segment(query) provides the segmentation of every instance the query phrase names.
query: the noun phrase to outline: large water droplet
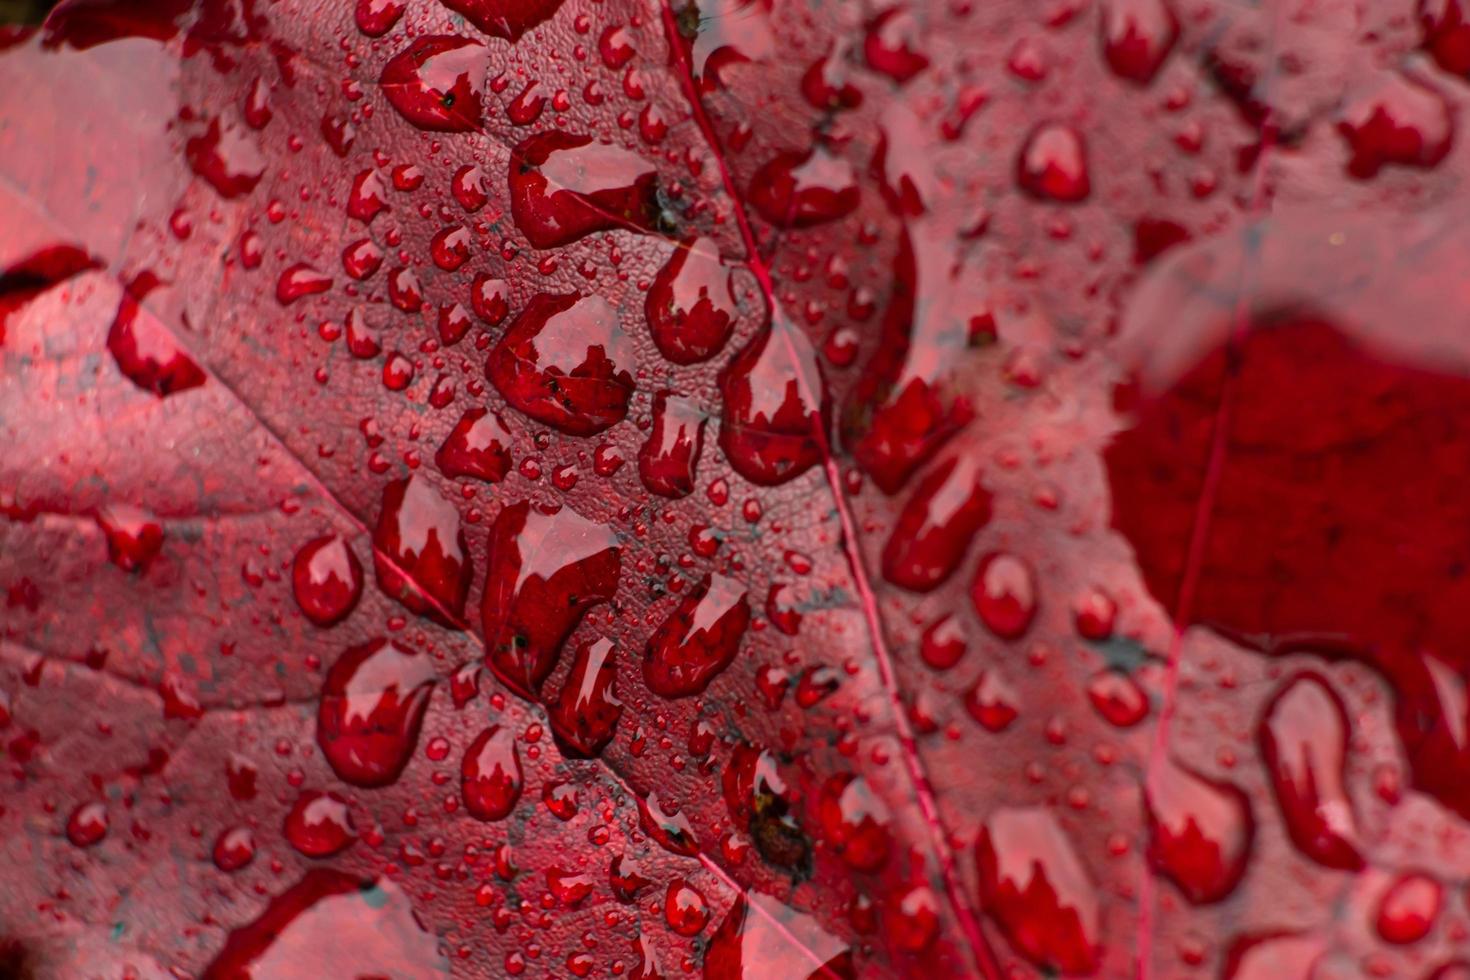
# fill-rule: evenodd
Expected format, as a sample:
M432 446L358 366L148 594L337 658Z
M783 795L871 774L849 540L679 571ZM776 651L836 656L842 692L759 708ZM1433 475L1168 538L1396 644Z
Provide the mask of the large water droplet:
M1040 967L1089 975L1098 967L1099 896L1072 844L1049 810L1041 808L1002 808L992 813L983 826L976 850L982 902L1019 952Z
M1106 0L1101 10L1101 32L1105 57L1112 71L1120 77L1143 84L1150 82L1169 54L1178 36L1178 23L1166 0Z
M1029 565L1019 558L1003 553L994 553L984 557L979 565L971 591L971 598L982 622L992 633L1003 639L1015 639L1023 635L1029 627L1037 612L1037 587L1034 574Z
M807 152L789 151L776 155L752 177L748 195L750 202L767 221L784 228L803 228L836 220L854 212L860 201L860 192L851 166L846 160L829 154L825 148L819 146Z
M580 644L576 651L572 667L557 699L548 710L553 733L564 754L577 758L593 758L600 754L614 736L623 708L614 688L616 676L615 643L604 637Z
M767 327L757 334L720 375L724 406L721 419L720 444L734 470L753 483L768 485L782 484L802 474L823 459L822 437L828 429L830 412L825 385L817 359L804 333L785 323Z
M163 284L152 272L144 272L133 278L125 288L107 338L107 346L122 374L139 387L161 398L202 385L206 379L204 372L178 345L169 329L144 304L149 294Z
M231 932L222 950L203 972L203 980L261 980L301 976L326 977L378 977L398 980L447 975L450 967L439 952L437 936L423 930L410 899L387 878L375 882L330 869L312 869L300 882L273 898L258 918Z
M483 118L482 95L488 54L481 43L461 37L433 35L417 38L384 67L379 84L389 102L408 122L421 129L446 132L469 132L478 129Z
M495 674L515 691L534 698L555 665L563 644L591 606L610 600L617 590L621 550L611 528L591 522L566 507L550 517L522 503L504 507L491 528L486 581L481 612L490 665Z
M651 691L667 699L701 694L716 676L733 662L750 619L750 610L744 586L733 579L716 574L706 577L650 636L643 668L645 681Z
M482 732L466 750L461 767L462 792L466 807L473 816L484 821L500 820L511 813L520 797L523 785L523 775L514 733L504 726L494 725Z
M245 129L231 125L221 126L220 119L213 119L203 134L190 139L185 145L185 154L192 170L206 181L224 198L231 199L243 196L251 192L264 174L266 163L255 136Z
M462 15L482 32L513 42L517 41L528 31L551 18L562 5L563 0L439 0L444 6Z
M645 312L653 341L663 356L676 364L686 365L704 361L718 354L730 337L738 314L734 291L733 271L719 254L717 242L709 238L694 238L678 245L655 277L646 297Z
M503 480L513 462L509 450L513 436L497 414L479 407L466 410L464 414L436 453L435 460L441 472L452 479L471 477L493 483Z
M464 608L473 572L458 510L444 498L426 477L419 473L391 483L385 488L378 523L374 532L375 564L378 583L384 592L414 612L452 628L462 628Z
M294 556L292 568L293 596L305 615L319 626L331 626L345 618L355 608L362 591L362 568L351 548L341 537L328 535L314 539L303 546Z
M397 779L414 751L436 674L430 658L382 637L346 650L329 671L324 682L318 712L317 741L327 761L339 777L354 786L373 787L388 785Z
M601 432L625 418L634 386L632 371L636 368L636 354L631 339L624 333L617 311L602 297L572 294L537 294L511 324L488 358L487 375L508 403L530 417L569 434L585 436Z
M1357 870L1364 864L1359 853L1356 815L1344 781L1349 725L1346 709L1321 676L1304 672L1285 683L1268 704L1259 735L1262 755L1289 835L1299 849L1318 863L1334 868Z
M655 398L651 430L638 455L639 474L644 487L652 493L669 498L681 498L693 492L697 467L703 444L703 434L706 415L697 403L668 392L659 392Z
M982 484L979 464L969 457L957 457L941 464L922 481L900 514L883 550L882 567L884 576L889 582L917 592L930 592L947 580L963 559L975 534L988 521L991 511L991 495Z
M1149 856L1152 866L1172 880L1192 903L1218 902L1233 890L1245 872L1250 853L1254 827L1248 799L1242 791L1231 785L1206 779L1166 759L1151 775L1145 793L1150 835Z
M823 846L841 857L848 866L859 871L872 872L881 868L887 859L890 848L890 815L886 806L862 777L840 773L829 778L822 785L817 804Z
M523 140L512 152L508 179L512 212L516 225L535 248L546 249L565 245L594 232L617 228L645 229L652 224L657 213L657 170L640 156L616 146L593 142L591 137L552 130Z

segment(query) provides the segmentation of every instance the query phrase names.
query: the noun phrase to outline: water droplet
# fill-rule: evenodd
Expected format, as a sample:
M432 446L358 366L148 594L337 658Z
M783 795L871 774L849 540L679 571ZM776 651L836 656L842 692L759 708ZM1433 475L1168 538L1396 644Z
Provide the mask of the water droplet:
M384 489L382 506L373 538L378 585L385 593L413 611L451 628L462 628L465 604L473 572L458 512L421 473L391 483Z
M890 583L918 592L930 592L948 579L963 559L974 536L989 519L991 512L991 495L982 484L980 467L970 457L957 457L942 464L924 478L901 512L884 548L882 559L883 575Z
M1005 730L1018 717L1017 699L1013 689L992 669L985 669L965 696L965 706L968 713L988 731L995 733Z
M438 950L438 937L424 930L409 898L389 879L369 880L332 869L318 868L310 870L298 883L272 899L257 919L232 931L219 954L202 972L206 980L300 976L405 978L449 975L449 966Z
M1349 721L1344 705L1322 677L1312 673L1302 673L1285 683L1268 704L1259 734L1262 755L1290 838L1303 853L1327 867L1356 871L1364 864L1357 848L1358 833L1354 809L1344 783Z
M445 271L455 271L469 259L471 237L466 229L457 225L444 228L435 234L430 243L430 251L431 257L437 267Z
M640 829L670 853L685 856L692 856L699 853L699 845L686 815L673 808L666 809L659 799L656 791L651 791L646 798L639 798L640 818Z
M657 171L639 155L612 145L593 142L591 137L551 131L527 138L512 151L509 173L511 209L516 225L536 249L562 247L591 233L616 228L646 229L659 211L656 199Z
M212 850L212 859L217 868L226 873L237 871L249 865L255 857L256 847L253 833L248 827L233 827L223 830L217 837Z
M1169 54L1178 36L1178 23L1166 0L1106 0L1101 11L1101 33L1105 58L1112 71L1121 78L1142 84L1151 81Z
M595 884L592 875L586 872L571 872L558 868L549 868L546 872L548 887L559 903L564 907L570 908L579 905L593 891Z
M362 569L350 546L340 536L328 535L314 539L300 548L293 559L292 572L293 594L296 602L306 616L315 624L326 627L341 621L355 608L362 591Z
M513 462L509 449L514 437L497 414L483 408L471 408L466 411L440 447L435 456L436 463L442 473L453 479L470 477L492 483L498 482L504 478Z
M1222 900L1235 888L1246 870L1255 828L1247 796L1234 785L1208 780L1166 759L1150 776L1145 795L1150 836L1148 856L1154 868L1172 880L1192 903L1201 904Z
M521 503L504 507L491 528L486 582L481 611L491 669L503 682L522 695L537 697L542 682L552 672L563 645L589 608L614 597L619 579L621 549L612 529L586 520L567 507L550 517Z
M614 686L616 676L615 643L603 637L582 643L577 648L572 667L556 701L548 710L553 733L564 754L576 758L593 758L599 755L612 739L623 710L622 702L617 698Z
M780 324L763 328L721 373L723 404L719 442L730 463L741 476L756 484L776 485L796 478L823 459L823 445L819 437L828 430L830 409L825 383L813 350L803 334L790 325Z
M66 834L70 842L76 847L83 848L91 847L103 840L109 830L110 820L106 805L97 801L77 806L69 815L66 825Z
M323 293L331 288L333 281L331 277L320 272L308 264L296 263L283 270L278 280L276 288L276 297L281 306L289 305L302 298Z
M1428 85L1395 71L1382 71L1359 84L1345 100L1336 125L1352 154L1347 166L1349 173L1361 179L1372 178L1385 164L1430 169L1439 164L1449 152L1454 136L1454 120L1449 103L1441 93Z
M666 893L664 905L665 921L674 932L682 936L689 937L697 936L707 924L710 913L706 902L702 894L686 881L676 880L669 883Z
M285 819L283 833L288 843L301 854L313 858L326 858L341 852L353 843L357 838L347 803L335 793L308 790L300 795Z
M220 196L226 199L232 199L249 194L256 186L266 170L266 161L254 136L242 128L231 125L221 126L220 119L213 119L203 134L190 139L185 145L185 154L192 170L211 185Z
M654 404L652 428L638 455L639 474L644 487L652 493L675 500L693 492L696 471L703 444L703 434L706 416L697 403L665 391L657 393Z
M1098 894L1072 844L1050 811L1039 807L1003 808L994 811L983 825L976 850L982 903L1018 951L1037 966L1088 975L1098 969L1099 907Z
M492 821L503 819L511 813L519 799L523 788L523 777L517 745L512 730L495 724L481 732L466 750L461 769L463 798L468 811L479 820Z
M702 693L717 675L733 662L750 619L750 610L743 584L721 575L707 575L650 636L643 668L645 682L652 692L666 698L680 698Z
M634 901L641 890L653 884L653 880L642 874L640 868L625 853L614 857L609 868L610 886L615 896L621 901L627 903Z
M455 199L467 213L476 213L489 201L488 179L480 168L472 165L464 165L457 170L451 182L451 192Z
M318 713L317 742L337 776L352 785L367 787L386 786L396 780L413 754L436 676L431 659L397 643L380 637L345 651L329 671L324 681Z
M95 520L106 538L109 561L120 569L129 572L145 570L161 551L164 538L163 527L154 515L137 507L119 503L105 505L97 514Z
M1438 880L1423 873L1415 872L1400 875L1390 885L1380 899L1376 917L1376 927L1379 934L1386 942L1401 945L1417 942L1427 936L1434 926L1443 903L1443 887Z
M733 271L719 254L717 242L708 238L693 238L679 244L654 279L646 298L645 311L652 338L662 355L673 363L684 365L702 362L717 355L731 336L738 313L734 292Z
M822 785L817 806L823 846L840 856L848 866L859 871L870 872L880 869L887 859L890 848L890 815L887 808L862 777L849 774L838 774L827 779Z
M992 553L982 558L971 591L971 598L982 622L993 633L1002 639L1013 640L1023 635L1029 627L1037 612L1037 594L1035 578L1030 566L1018 558L1004 553Z
M487 375L509 404L530 417L572 435L592 436L624 419L634 387L632 371L636 369L636 354L632 341L623 330L617 311L602 297L572 294L537 294L511 324L488 358Z
M900 890L892 894L885 905L883 920L888 938L895 948L911 954L921 953L931 946L938 934L940 922L940 908L938 900L932 889L922 884Z
M342 263L344 271L355 280L362 281L372 277L381 267L383 256L381 249L369 239L361 239L347 245L342 252Z
M1069 203L1082 201L1088 197L1091 190L1083 137L1072 127L1047 122L1038 126L1028 135L1017 162L1017 177L1021 188L1038 199Z
M488 54L481 43L460 37L433 35L418 38L385 65L380 80L380 87L391 105L411 124L425 130L448 132L470 132L478 129L483 118L482 94Z
M1116 727L1127 728L1139 723L1148 715L1150 708L1148 696L1132 676L1122 671L1104 670L1094 675L1088 683L1087 694L1093 706L1103 718Z
M163 284L153 273L143 272L132 279L125 288L107 338L107 347L121 373L139 387L161 398L204 385L206 378L204 372L178 345L169 329L143 304L147 296Z
M562 5L563 0L439 0L448 8L462 15L483 33L516 43L524 34L552 17Z
M355 8L355 22L360 32L369 37L381 37L391 30L402 16L406 5L404 0L357 0Z
M386 193L381 180L375 170L363 170L355 176L348 195L347 212L349 216L364 223L370 223L376 215L387 209Z
M864 53L867 64L871 69L887 76L900 85L907 82L929 65L929 59L916 49L921 30L915 17L903 5L889 8L877 16L870 25L864 40Z
M495 326L502 322L509 313L509 286L504 280L491 278L482 274L474 280L471 292L471 305L478 317L491 326Z
M751 180L748 195L749 201L766 220L781 228L803 228L837 220L857 210L861 195L852 167L846 160L829 154L824 147L818 146L807 152L788 151L778 154L758 170Z
M920 654L925 663L937 670L947 670L959 662L967 650L966 637L960 621L951 614L946 613L929 625L921 637Z

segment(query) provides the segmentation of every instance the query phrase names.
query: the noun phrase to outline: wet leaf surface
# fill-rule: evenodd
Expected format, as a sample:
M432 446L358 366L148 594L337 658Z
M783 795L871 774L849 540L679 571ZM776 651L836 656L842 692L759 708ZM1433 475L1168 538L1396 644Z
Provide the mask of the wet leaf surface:
M812 5L775 0L276 0L67 0L38 26L0 28L0 849L0 972L27 976L1238 977L1459 976L1470 937L1470 660L1465 653L1470 396L1464 140L1470 5L1406 0L1074 0Z

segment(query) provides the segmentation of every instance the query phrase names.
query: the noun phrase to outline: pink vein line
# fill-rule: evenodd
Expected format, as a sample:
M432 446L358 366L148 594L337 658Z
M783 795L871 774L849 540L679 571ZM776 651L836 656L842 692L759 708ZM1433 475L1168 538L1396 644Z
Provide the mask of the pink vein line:
M1001 973L970 902L966 900L953 855L944 834L933 789L919 763L917 744L900 698L893 662L885 644L877 602L858 548L856 526L842 488L840 473L819 414L812 427L823 456L823 468L843 532L843 547L859 596L880 676L892 710L910 780L928 828L943 875L947 896L986 980L1000 980ZM760 252L743 197L733 178L710 119L703 106L670 0L661 0L665 32L691 112L718 166L724 189L734 203L734 215L748 256L747 266L757 280L770 310L778 310L771 273ZM800 367L802 362L786 328L772 327L780 334L796 370L797 387L806 404L820 404Z
M1236 301L1227 342L1224 369L1204 477L1196 507L1172 623L1172 635L1166 663L1160 713L1145 768L1144 788L1145 794L1165 761L1170 725L1177 707L1177 693L1184 632L1187 628L1203 566L1213 511L1226 461L1240 346L1247 332L1250 313L1250 283L1253 263L1259 263L1262 240L1248 238L1239 274ZM1155 876L1145 865L1138 893L1139 914L1136 942L1138 980L1150 980L1155 923ZM1268 113L1261 123L1261 145L1256 161L1246 234L1253 232L1266 204L1265 185L1266 159L1275 142Z

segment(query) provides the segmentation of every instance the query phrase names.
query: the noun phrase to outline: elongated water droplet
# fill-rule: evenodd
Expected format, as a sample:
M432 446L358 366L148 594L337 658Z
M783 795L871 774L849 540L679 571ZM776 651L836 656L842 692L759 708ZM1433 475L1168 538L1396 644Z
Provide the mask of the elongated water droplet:
M734 292L733 272L719 254L717 242L709 238L694 238L679 244L654 279L646 298L645 311L652 338L662 355L673 363L684 365L698 363L714 357L724 346L733 331L738 312Z
M1354 871L1362 867L1355 812L1344 782L1349 725L1347 713L1339 698L1319 675L1304 672L1288 681L1272 698L1259 733L1261 750L1289 836L1302 852L1324 866Z
M547 710L554 736L566 755L577 758L593 758L599 755L612 739L623 710L623 704L617 697L614 687L616 677L615 644L605 637L579 644L571 669L556 702Z
M696 402L661 391L655 396L652 427L638 455L639 474L644 487L652 493L669 498L681 498L691 493L695 485L696 471L703 444L703 434L706 415Z
M519 755L513 732L504 726L494 725L482 732L466 750L461 767L462 793L466 807L473 816L484 821L501 820L512 812L522 793L523 777Z
M451 628L461 628L466 600L473 573L459 513L422 474L415 474L407 479L394 481L385 488L378 523L374 533L375 565L379 586L385 593L413 611Z
M665 698L686 697L701 693L734 659L750 619L750 611L744 586L732 579L716 574L706 577L650 636L643 669L644 679L651 691Z
M1198 904L1219 901L1233 890L1246 870L1255 829L1247 796L1236 787L1206 779L1166 759L1151 776L1145 792L1150 838L1149 857L1153 867L1174 881L1190 901Z
M974 536L990 517L991 495L982 484L980 467L968 457L957 457L940 465L922 481L900 514L884 548L882 559L883 575L889 582L917 592L931 591L947 580L963 559Z
M976 849L982 903L1018 951L1037 966L1087 975L1098 969L1099 903L1097 891L1064 831L1049 810L1035 807L1007 808L997 810L985 821Z
M566 507L550 517L522 502L504 507L491 528L486 582L481 610L490 666L495 675L517 692L534 697L554 667L563 645L589 608L614 597L619 579L621 549L611 528L593 523Z
M350 784L366 787L384 786L396 781L413 754L436 675L430 658L382 637L346 650L329 671L323 685L317 720L317 742L336 775Z
M719 442L733 468L753 484L775 485L794 479L819 462L824 456L820 436L828 430L830 410L823 377L815 355L803 333L785 324L763 328L721 374L723 404Z

